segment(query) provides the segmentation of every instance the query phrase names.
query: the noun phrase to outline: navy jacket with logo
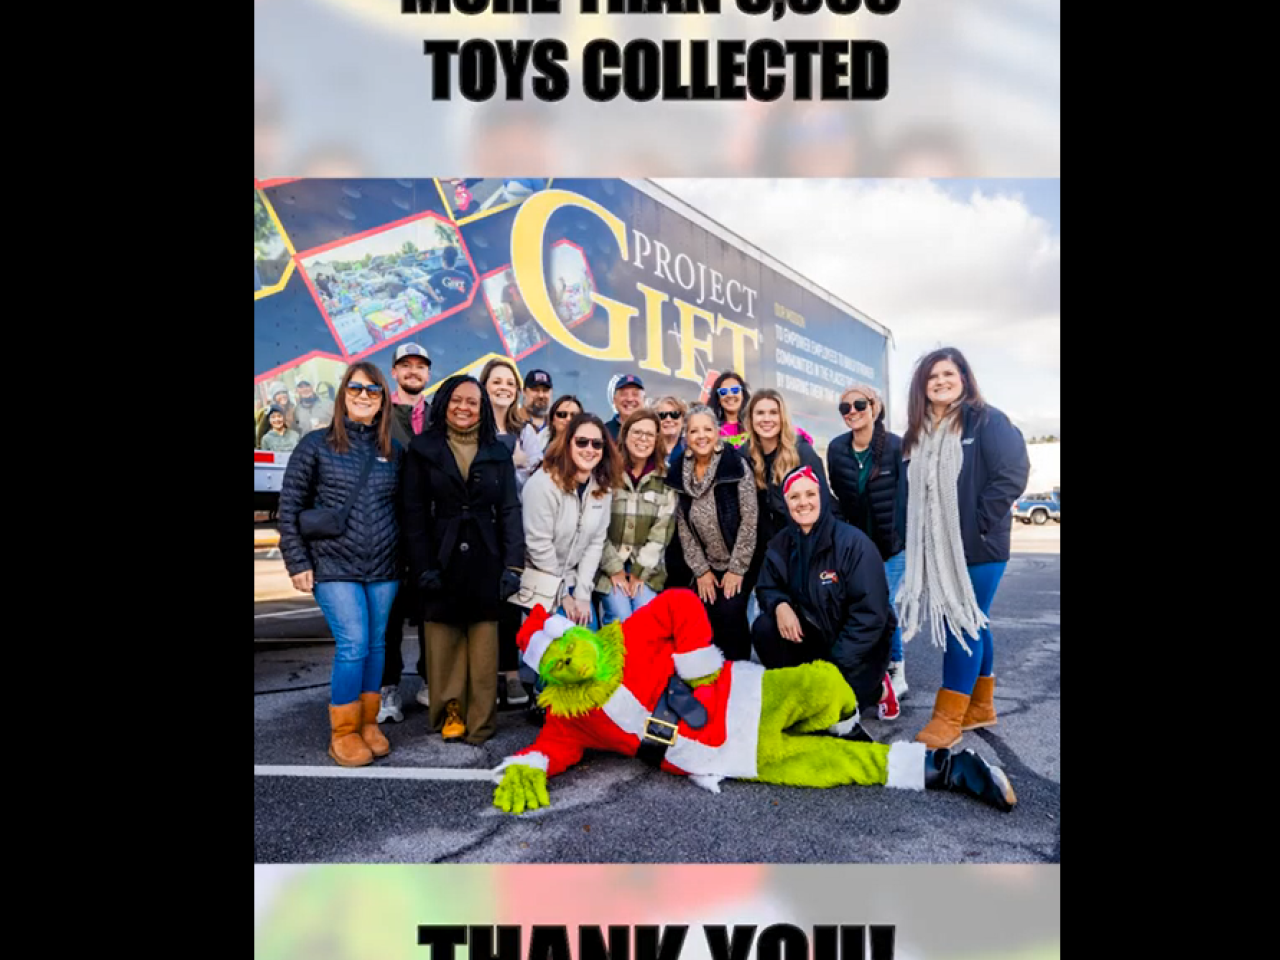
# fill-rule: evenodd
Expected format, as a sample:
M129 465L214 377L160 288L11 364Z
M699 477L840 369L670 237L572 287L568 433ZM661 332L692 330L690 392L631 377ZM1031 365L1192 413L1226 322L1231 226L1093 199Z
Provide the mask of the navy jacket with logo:
M961 533L966 563L970 565L1009 561L1012 520L1011 507L1025 490L1030 470L1029 456L1023 435L1004 413L989 405L979 411L967 405L963 412L962 444L963 462L957 483ZM910 454L904 458L904 469L910 464Z
M898 623L889 600L884 563L876 546L864 533L825 510L809 535L813 538L811 559L805 570L797 569L801 552L799 527L792 521L768 543L757 587L757 598L764 616L776 617L776 607L784 601L820 630L830 646L830 659L839 667L862 705L878 703L880 685L888 665L891 641Z

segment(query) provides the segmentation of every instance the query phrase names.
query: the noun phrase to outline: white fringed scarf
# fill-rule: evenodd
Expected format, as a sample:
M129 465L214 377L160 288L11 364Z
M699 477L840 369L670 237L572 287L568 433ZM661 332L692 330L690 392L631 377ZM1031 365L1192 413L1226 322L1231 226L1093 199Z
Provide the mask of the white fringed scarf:
M904 640L910 640L919 630L922 613L927 611L930 621L932 643L945 649L945 627L949 628L967 654L973 654L963 637L966 633L975 639L988 620L977 603L965 560L960 527L957 483L963 460L960 432L951 429L958 411L931 428L922 429L908 467L909 494L907 512L905 573L896 599Z

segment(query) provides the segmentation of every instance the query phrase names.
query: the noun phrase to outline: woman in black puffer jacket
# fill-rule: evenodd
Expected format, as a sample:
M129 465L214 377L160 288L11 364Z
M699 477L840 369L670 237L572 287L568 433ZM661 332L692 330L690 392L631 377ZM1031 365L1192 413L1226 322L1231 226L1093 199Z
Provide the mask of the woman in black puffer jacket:
M877 547L884 563L891 601L896 594L905 569L904 537L906 500L905 470L903 466L901 438L884 428L885 408L878 391L870 385L856 384L847 388L841 396L839 410L850 431L831 440L827 453L830 487L838 501L837 512L841 519L865 533ZM895 628L891 645L889 672L896 699L901 699L907 692L901 631Z
M331 426L305 435L289 458L279 500L280 548L296 589L314 594L336 640L329 709L331 724L330 756L341 766L362 766L390 752L390 745L377 726L387 618L399 586L398 552L398 481L402 448L392 438L387 385L377 366L363 361L348 368L340 385ZM314 507L341 511L354 493L344 530L331 539L304 539L297 524L300 512ZM367 479L360 481L367 464Z

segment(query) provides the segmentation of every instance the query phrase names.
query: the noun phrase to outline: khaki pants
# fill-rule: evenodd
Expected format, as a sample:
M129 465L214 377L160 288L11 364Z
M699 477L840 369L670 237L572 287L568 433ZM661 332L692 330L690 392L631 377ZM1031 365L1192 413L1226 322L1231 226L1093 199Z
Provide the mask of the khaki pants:
M491 738L496 731L498 656L498 621L485 621L464 625L455 625L436 622L425 622L427 657L427 684L430 694L429 722L432 732L439 732L444 725L447 702L456 699L467 730L464 741L477 745Z

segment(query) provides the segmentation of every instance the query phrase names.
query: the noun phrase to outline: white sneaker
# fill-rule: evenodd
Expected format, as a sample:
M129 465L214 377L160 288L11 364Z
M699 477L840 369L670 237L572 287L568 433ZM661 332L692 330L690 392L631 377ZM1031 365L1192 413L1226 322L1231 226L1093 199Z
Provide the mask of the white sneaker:
M401 700L397 684L381 687L382 704L376 719L377 723L390 722L400 722L404 719L401 707Z
M902 700L906 695L909 689L908 685L905 678L905 668L904 661L890 661L888 668L888 672L893 690L895 695L898 700Z
M419 704L425 707L430 707L429 692L428 688L424 681L423 684L416 694L415 699Z
M505 678L504 682L507 701L510 706L520 706L529 703L529 698L523 684L518 676L514 676L509 674Z

